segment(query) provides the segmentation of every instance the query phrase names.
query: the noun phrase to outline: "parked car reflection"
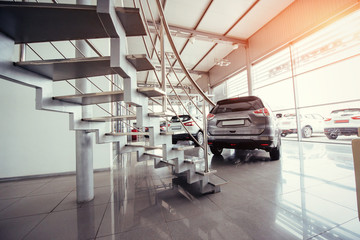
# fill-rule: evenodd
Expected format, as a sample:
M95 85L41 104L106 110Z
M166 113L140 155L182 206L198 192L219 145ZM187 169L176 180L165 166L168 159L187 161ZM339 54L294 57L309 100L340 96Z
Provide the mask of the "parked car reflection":
M324 118L319 114L301 114L300 117L301 133L303 138L309 138L311 137L313 133L323 133L324 129ZM296 114L284 114L279 120L279 126L281 130L281 137L285 137L289 134L297 133Z
M329 118L325 119L325 125L324 132L328 139L336 139L338 136L343 135L345 136L358 135L358 129L360 126L360 108L351 108L347 109L341 109L332 111Z

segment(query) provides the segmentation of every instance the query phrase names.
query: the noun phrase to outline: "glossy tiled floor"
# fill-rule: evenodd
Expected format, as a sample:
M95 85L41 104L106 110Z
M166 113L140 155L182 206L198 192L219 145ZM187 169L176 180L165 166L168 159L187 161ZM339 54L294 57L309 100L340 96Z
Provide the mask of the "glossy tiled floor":
M188 194L181 188L172 186L172 176L168 168L154 169L150 161L138 163L133 155L124 155L118 162L112 172L95 173L95 198L91 203L76 205L75 176L69 176L0 183L0 239L163 239L257 239L261 240L302 239L360 239L360 225L357 214L354 173L350 145L345 145L302 143L283 141L283 152L281 161L270 162L267 153L259 151L236 152L232 150L226 150L222 157L210 157L212 168L217 169L217 174L228 181L220 193L195 197ZM195 156L202 153L197 149L187 153Z

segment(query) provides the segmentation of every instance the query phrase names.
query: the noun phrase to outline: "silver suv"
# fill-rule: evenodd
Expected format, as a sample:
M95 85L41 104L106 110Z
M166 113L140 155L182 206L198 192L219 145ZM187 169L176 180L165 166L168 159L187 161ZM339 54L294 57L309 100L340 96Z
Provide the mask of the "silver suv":
M208 142L211 152L215 155L221 155L223 148L240 149L261 149L270 153L271 160L280 160L281 144L280 131L277 125L277 121L275 116L271 111L269 107L265 105L260 98L253 96L248 96L246 97L232 98L218 101L215 107L210 112L207 117L208 123Z

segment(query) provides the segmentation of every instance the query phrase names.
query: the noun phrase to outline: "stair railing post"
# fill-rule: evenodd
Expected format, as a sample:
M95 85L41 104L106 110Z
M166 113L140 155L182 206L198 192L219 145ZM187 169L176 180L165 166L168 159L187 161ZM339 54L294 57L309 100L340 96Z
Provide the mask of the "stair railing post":
M164 91L166 93L166 75L165 56L165 38L163 22L161 19L160 40L160 45L161 63L161 73L162 91ZM162 106L163 110L161 111L166 112L167 110L167 98L166 94L163 97L163 104Z
M208 153L208 146L207 129L207 122L206 109L206 105L207 103L204 98L203 101L203 105L202 109L203 113L203 143L204 151L205 169L205 173L208 173L209 171Z
M93 134L88 132L84 130L76 130L76 176L77 198L77 202L79 203L91 201L94 197L94 187L93 164ZM75 54L77 58L84 57L88 56L89 48L85 41L77 40L75 44L79 50ZM78 89L83 93L87 93L91 92L91 85L86 78L81 79L76 79L75 84ZM87 118L92 117L92 106L82 106L82 118ZM90 5L92 0L77 0L76 2L77 4ZM81 50L82 54L78 52Z

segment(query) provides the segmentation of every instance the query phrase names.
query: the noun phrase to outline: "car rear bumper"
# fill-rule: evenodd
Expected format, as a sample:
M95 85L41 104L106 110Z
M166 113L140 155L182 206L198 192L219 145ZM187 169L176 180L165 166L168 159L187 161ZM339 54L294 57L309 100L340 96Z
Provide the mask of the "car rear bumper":
M357 135L358 133L358 128L324 128L324 133L327 134L346 135Z
M176 134L172 135L172 139L177 141L182 140L193 140L193 138L191 138L190 134L186 133L181 133L183 134ZM194 138L195 136L196 138L196 134L192 134Z
M230 139L227 137L222 139L216 138L218 137L209 136L208 140L208 144L209 146L213 146L221 148L240 149L250 149L248 150L257 149L262 149L268 151L272 148L276 146L277 144L278 143L274 142L273 137L269 137L249 136L243 139L239 138L234 138Z

